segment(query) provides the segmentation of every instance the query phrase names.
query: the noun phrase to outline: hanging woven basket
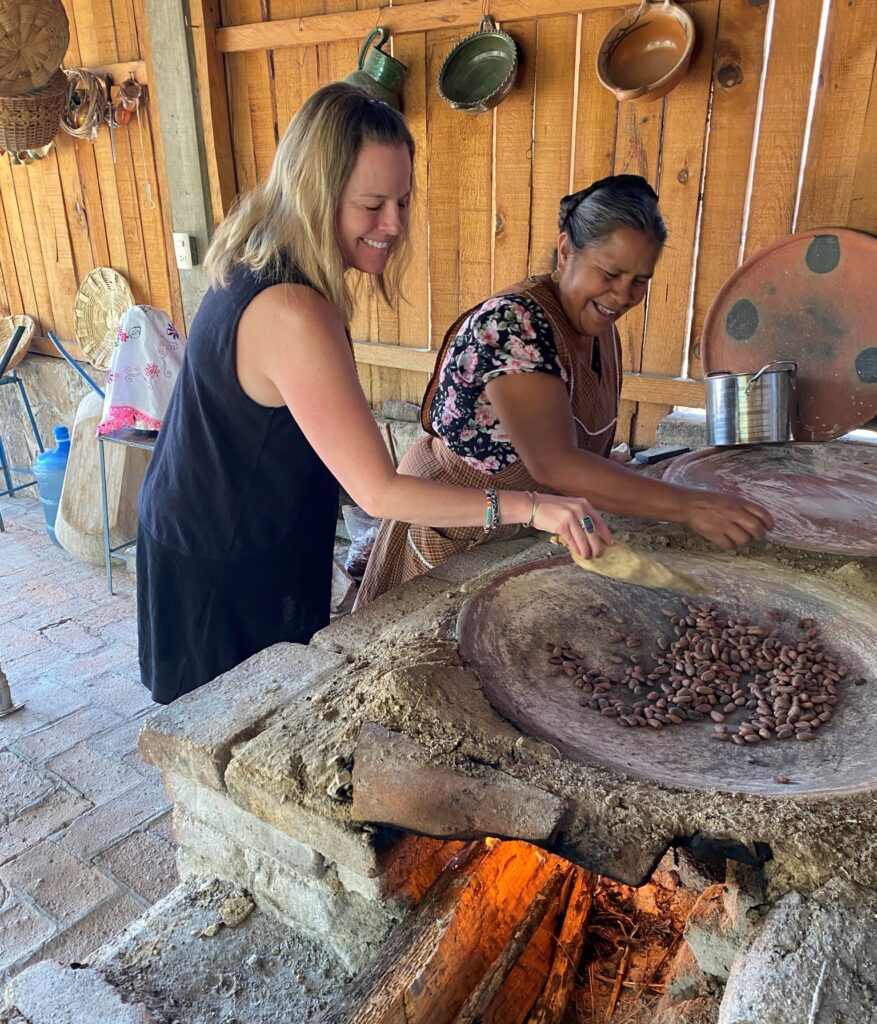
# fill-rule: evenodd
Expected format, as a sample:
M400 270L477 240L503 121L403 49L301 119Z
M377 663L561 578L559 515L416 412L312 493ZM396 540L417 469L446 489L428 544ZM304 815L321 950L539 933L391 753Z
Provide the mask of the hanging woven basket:
M43 88L22 96L0 96L0 149L14 152L39 149L50 143L60 129L60 121L67 93L67 78L59 68Z
M58 0L0 0L0 96L14 96L26 94L46 85L62 62L69 43L69 25L66 12Z
M105 370L109 369L110 358L116 343L119 322L123 313L134 304L133 294L125 278L112 268L100 267L91 271L82 282L76 296L74 306L74 318L76 338L83 352L94 367Z
M0 359L4 355L16 329L21 325L26 329L11 359L6 368L8 372L16 367L24 358L29 348L35 329L35 323L30 316L23 314L16 314L0 318Z

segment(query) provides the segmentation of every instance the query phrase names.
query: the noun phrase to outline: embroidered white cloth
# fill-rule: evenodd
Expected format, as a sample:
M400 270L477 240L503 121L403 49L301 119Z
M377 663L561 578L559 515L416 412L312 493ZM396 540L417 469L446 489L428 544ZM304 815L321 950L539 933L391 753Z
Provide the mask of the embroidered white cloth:
M182 363L185 341L165 311L146 305L129 307L121 319L107 377L102 419L98 427L98 434L106 434L125 427L154 431L159 431Z

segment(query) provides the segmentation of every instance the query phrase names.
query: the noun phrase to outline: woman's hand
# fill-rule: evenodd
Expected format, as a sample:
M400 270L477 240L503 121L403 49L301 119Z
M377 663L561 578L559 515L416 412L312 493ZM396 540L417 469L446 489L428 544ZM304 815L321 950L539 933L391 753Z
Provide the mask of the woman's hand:
M602 518L589 502L585 499L540 493L536 495L537 504L533 524L537 529L560 536L574 553L585 559L599 556L611 541L611 533Z
M685 525L722 549L729 549L737 545L745 544L754 539L762 539L775 525L769 512L758 503L718 492L696 491L687 495L684 521Z

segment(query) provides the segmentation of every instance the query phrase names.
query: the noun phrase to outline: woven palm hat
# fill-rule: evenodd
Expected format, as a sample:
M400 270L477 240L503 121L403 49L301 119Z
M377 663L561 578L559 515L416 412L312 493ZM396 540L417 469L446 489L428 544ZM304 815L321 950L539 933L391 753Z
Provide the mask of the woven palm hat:
M110 358L116 343L119 322L124 312L134 304L134 298L126 279L112 268L99 267L90 272L79 287L74 304L74 321L77 340L81 349L94 367L105 370L109 368Z
M45 86L61 64L69 43L69 25L66 12L58 0L0 0L0 96L19 96Z
M6 373L16 367L24 358L27 352L34 334L35 324L30 316L23 314L16 314L0 318L0 360L6 351L16 329L22 325L25 329L24 334L21 338L15 352L6 368Z

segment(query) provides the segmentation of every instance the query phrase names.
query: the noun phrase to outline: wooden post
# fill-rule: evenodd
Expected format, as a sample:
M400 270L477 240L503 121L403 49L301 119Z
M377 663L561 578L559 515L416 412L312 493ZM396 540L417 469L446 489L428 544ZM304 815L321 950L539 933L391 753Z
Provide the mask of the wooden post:
M216 48L216 30L221 27L221 15L217 0L190 0L194 55L200 96L205 145L205 154L210 185L213 227L226 215L237 190L229 117L229 105L226 84L225 58Z
M209 177L204 149L202 119L197 100L196 75L190 53L190 26L182 4L168 3L163 0L145 0L150 41L147 71L154 105L159 108L164 154L186 154L184 159L167 159L166 173L171 209L172 230L194 237L197 253L197 266L179 272L186 332L208 286L202 263L208 244L213 222L208 181Z

